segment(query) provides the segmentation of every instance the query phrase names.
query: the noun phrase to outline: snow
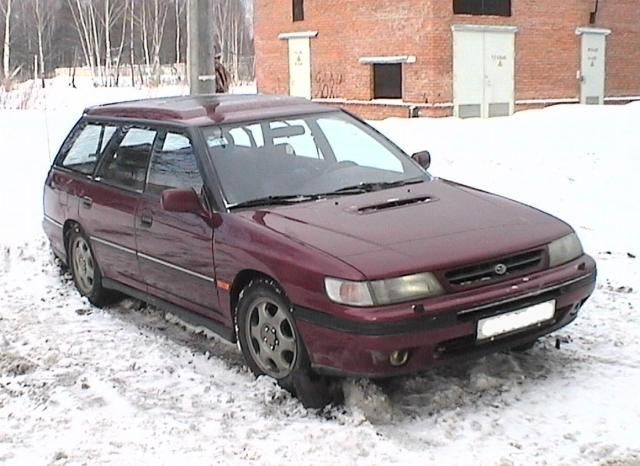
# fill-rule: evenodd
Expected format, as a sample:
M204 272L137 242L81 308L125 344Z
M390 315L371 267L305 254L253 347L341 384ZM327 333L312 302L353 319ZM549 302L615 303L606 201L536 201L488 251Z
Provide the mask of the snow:
M534 464L567 465L581 464L640 465L640 405L636 400L640 379L640 258L639 224L636 203L640 195L640 157L640 104L602 107L560 106L489 120L427 119L390 119L374 124L410 152L429 148L433 157L432 173L512 197L565 218L577 229L586 249L597 259L600 273L597 290L574 324L548 337L526 354L496 354L478 360L380 384L364 380L345 380L345 406L316 413L305 409L269 379L253 379L235 347L183 329L157 311L130 299L104 310L94 308L76 293L69 277L53 262L41 229L41 187L53 153L83 108L97 102L150 95L147 90L76 90L61 89L58 98L47 93L48 110L0 110L0 219L0 463L7 464L299 464ZM563 342L559 351L554 347L557 336Z

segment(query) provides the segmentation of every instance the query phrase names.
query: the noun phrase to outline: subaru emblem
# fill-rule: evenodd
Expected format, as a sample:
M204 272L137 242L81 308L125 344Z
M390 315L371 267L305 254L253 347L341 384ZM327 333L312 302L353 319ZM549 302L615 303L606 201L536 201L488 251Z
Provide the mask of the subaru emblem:
M499 275L500 276L504 275L507 271L507 266L504 264L500 263L495 266L494 269L495 274Z

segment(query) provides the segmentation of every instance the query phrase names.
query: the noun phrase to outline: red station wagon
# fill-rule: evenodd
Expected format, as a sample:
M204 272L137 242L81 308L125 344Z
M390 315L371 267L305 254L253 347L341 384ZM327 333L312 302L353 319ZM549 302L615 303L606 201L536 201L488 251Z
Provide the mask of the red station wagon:
M414 373L445 363L506 349L531 347L537 338L571 323L595 287L596 267L570 226L548 214L497 195L430 176L428 151L409 156L370 126L344 111L296 98L268 96L197 96L135 101L88 108L62 146L47 177L44 193L44 228L56 256L69 265L78 291L96 305L106 304L115 291L147 301L195 325L207 327L231 342L237 341L252 372L272 376L309 406L322 406L331 400L330 382L336 376L386 377Z

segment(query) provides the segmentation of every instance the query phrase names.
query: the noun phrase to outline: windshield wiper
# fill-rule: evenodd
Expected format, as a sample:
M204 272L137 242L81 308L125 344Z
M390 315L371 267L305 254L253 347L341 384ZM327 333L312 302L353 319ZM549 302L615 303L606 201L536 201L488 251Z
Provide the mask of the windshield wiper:
M320 197L325 196L336 195L357 194L371 192L386 189L413 184L418 184L425 181L423 176L390 182L362 182L356 185L348 186L330 192L313 195Z
M352 195L370 192L407 185L421 183L426 180L422 177L418 177L390 182L362 182L356 185L344 187L331 192L310 194L274 195L264 197L236 203L228 206L229 209L244 208L272 205L282 205L306 202L317 200L331 196L348 195Z
M232 204L228 206L229 209L253 207L269 205L274 205L291 204L311 201L318 198L314 195L295 194L293 195L273 195Z

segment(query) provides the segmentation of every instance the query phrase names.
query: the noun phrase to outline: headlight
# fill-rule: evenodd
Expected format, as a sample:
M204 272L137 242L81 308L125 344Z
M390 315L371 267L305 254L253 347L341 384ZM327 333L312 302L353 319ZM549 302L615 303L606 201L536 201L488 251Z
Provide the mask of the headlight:
M554 267L568 262L581 256L583 253L582 245L578 237L574 232L559 239L552 242L548 245L549 257L549 266Z
M432 273L421 273L402 277L368 282L355 282L329 278L324 279L327 294L332 301L344 304L358 306L385 305L440 295L445 291Z

